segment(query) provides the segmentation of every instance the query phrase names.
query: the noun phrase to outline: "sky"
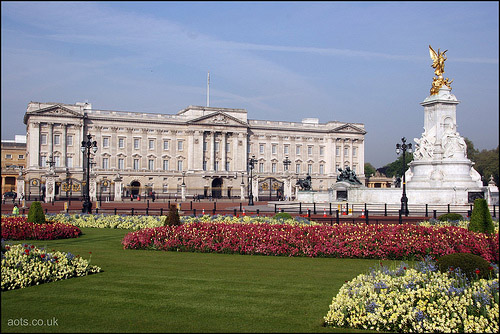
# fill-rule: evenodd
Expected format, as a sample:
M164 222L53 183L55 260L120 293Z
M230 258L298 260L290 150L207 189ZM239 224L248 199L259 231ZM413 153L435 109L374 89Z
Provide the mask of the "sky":
M206 106L207 100L207 75L210 71L210 107L246 108L249 119L299 122L304 118L318 118L321 123L335 121L365 124L365 160L377 168L396 160L395 146L405 136L409 142L422 136L424 123L422 102L428 96L434 74L429 53L429 44L436 50L448 50L444 76L453 79L452 92L460 102L457 107L457 129L460 135L471 140L477 149L495 149L499 143L499 2L299 2L104 2L17 2L1 1L1 138L11 140L18 134L27 134L23 119L29 101L66 103L89 102L94 109L174 114L190 105Z

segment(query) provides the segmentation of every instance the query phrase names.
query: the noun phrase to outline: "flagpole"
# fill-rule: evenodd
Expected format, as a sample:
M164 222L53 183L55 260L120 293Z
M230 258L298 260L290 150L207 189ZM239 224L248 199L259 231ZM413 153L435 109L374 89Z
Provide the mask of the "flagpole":
M210 81L210 72L208 72L207 81L207 106L208 108L210 106L210 102L209 97L210 91L209 87Z

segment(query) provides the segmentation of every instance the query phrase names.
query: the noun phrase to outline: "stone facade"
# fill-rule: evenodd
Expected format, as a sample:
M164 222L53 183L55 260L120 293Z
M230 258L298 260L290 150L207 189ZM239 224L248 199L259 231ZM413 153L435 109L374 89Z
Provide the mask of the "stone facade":
M238 109L190 106L174 114L157 114L93 109L90 103L69 104L30 102L23 120L27 127L27 167L24 172L26 183L26 194L39 194L49 175L54 178L54 197L81 196L85 162L80 149L81 143L89 133L97 142L98 150L92 159L91 194L92 199L103 196L107 199L118 199L132 195L149 196L153 190L157 198L190 197L194 195L247 198L249 176L248 161L253 155L256 160L253 171L252 192L257 199L275 199L278 195L294 198L296 189L295 184L296 180L310 174L312 178L312 188L316 190L328 190L336 181L337 169L349 166L364 182L364 125L357 123L345 123L334 121L319 123L318 119L308 118L300 122L257 120L248 119L246 109ZM286 172L283 162L286 157L292 162ZM49 162L53 162L55 177L49 169Z
M14 140L1 140L1 192L2 194L8 191L18 192L18 197L23 193L18 191L18 180L19 174L26 166L26 137L21 135L16 135Z

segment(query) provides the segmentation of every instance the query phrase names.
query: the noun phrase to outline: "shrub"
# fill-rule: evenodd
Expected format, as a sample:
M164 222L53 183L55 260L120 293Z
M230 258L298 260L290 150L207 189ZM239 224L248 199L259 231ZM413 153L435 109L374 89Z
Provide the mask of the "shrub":
M438 259L438 263L439 269L442 272L454 271L458 268L460 268L461 272L466 275L470 279L476 278L476 274L480 278L488 278L490 273L490 269L491 267L490 263L480 256L468 253L454 253L452 254L444 255Z
M461 214L455 213L449 213L439 216L438 219L440 221L458 221L463 220L463 216Z
M289 219L293 219L292 215L289 213L284 212L280 212L280 213L275 214L273 218L278 219L288 220Z
M45 215L41 204L39 201L34 201L30 206L28 213L27 222L31 222L37 224L42 224L46 223Z
M494 233L494 228L492 218L488 208L487 203L485 199L479 199L474 200L474 206L472 211L471 216L469 227L470 231L486 233L490 234Z
M164 226L170 225L172 226L173 225L178 226L176 225L181 225L180 216L179 216L176 204L171 204L169 210L168 216L165 219Z

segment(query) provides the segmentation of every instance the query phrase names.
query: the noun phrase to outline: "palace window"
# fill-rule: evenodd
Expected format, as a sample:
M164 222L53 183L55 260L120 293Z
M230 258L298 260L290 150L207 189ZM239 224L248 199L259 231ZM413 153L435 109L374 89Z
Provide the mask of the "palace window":
M260 162L262 163L259 163L259 172L262 172L260 173L264 172L264 163Z
M169 142L170 141L167 140L163 141L163 150L169 150Z
M72 135L68 135L67 138L66 142L67 146L73 146L73 137Z
M259 153L262 154L264 153L265 144L259 144Z
M69 168L73 168L73 157L67 157L66 162L66 166Z
M182 171L183 169L183 162L182 160L178 160L177 163L177 169L178 171Z
M308 146L308 154L310 157L313 153L313 147L312 146Z
M118 161L118 169L123 170L124 168L124 160L123 158L119 158Z
M312 164L308 164L308 174L311 175L312 173Z
M109 137L103 137L103 142L102 146L105 148L108 148L109 146Z
M40 138L41 142L42 146L43 145L47 144L47 136L46 134L42 134Z
M296 145L296 154L299 155L301 154L301 146L300 145Z
M276 163L272 163L272 173L276 173L277 171L277 164Z
M277 144L272 144L272 154L276 154L277 152Z
M340 156L340 146L336 146L336 156Z
M154 159L149 159L148 162L148 169L150 170L154 170Z
M140 139L138 138L134 138L134 149L139 149L140 143Z
M135 170L139 170L139 159L134 159L133 162L133 169Z
M183 141L181 140L180 139L177 143L177 149L178 151L182 151L183 149Z
M60 156L56 156L54 157L55 167L60 167Z
M55 135L54 136L54 144L56 145L60 145L60 136L61 135L57 134Z
M300 164L296 164L296 173L300 174L301 170L301 167L300 169L301 165Z
M109 168L109 158L106 157L102 159L102 168L106 170Z
M284 153L285 155L289 154L289 145L284 145Z
M324 156L324 146L320 146L319 151L320 156Z
M155 142L153 139L150 139L149 142L149 148L150 150L154 150Z
M124 148L125 146L125 139L123 138L119 138L118 141L118 147L120 148Z
M47 165L47 157L45 156L41 156L40 159L40 166L42 167L46 167Z
M169 160L163 160L163 170L167 171L168 169L169 171Z
M230 171L230 162L226 162L226 171Z
M325 165L321 164L319 166L319 174L322 175L324 174L324 166Z

